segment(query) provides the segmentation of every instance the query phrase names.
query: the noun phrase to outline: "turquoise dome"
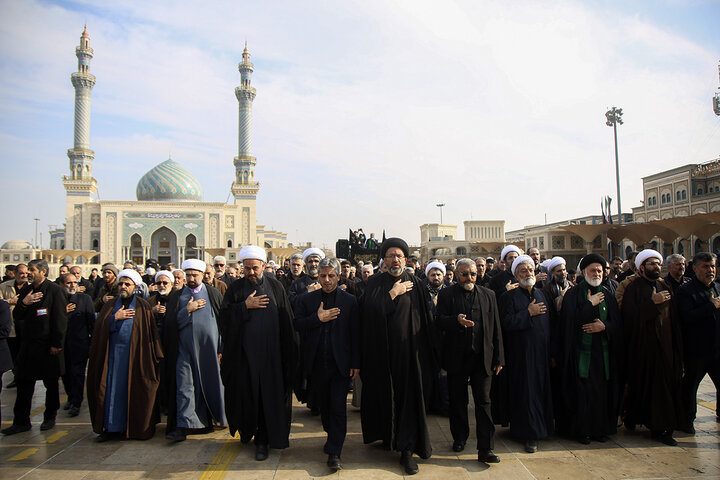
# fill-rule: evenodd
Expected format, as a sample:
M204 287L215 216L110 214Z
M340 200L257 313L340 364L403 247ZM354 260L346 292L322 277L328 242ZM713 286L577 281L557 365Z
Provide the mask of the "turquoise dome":
M202 188L197 178L184 167L172 159L168 159L151 169L139 180L136 190L136 196L139 201L202 201Z

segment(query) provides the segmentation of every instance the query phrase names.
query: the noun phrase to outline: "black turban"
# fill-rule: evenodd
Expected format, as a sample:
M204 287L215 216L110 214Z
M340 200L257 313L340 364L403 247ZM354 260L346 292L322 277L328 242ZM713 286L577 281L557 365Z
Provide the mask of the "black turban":
M604 269L606 261L602 255L596 254L589 254L582 258L579 267L581 271L590 265L594 263L600 263Z
M382 242L381 247L381 257L384 259L388 250L393 247L400 248L405 256L405 257L409 257L409 246L405 241L400 238L395 237L391 237Z

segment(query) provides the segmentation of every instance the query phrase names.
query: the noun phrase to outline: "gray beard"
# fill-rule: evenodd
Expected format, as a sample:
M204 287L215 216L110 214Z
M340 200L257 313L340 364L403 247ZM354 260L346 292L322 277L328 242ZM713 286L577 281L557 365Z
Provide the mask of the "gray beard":
M593 279L587 278L585 279L588 284L593 287L599 287L602 282L602 278Z
M404 270L404 268L400 267L396 267L398 268L389 268L389 273L394 276L400 276Z
M468 291L472 290L474 288L474 284L471 282L467 282L469 283L465 283L461 284L462 288Z
M536 281L535 277L531 277L527 279L519 279L518 281L521 286L526 288L535 286Z
M121 292L119 295L121 299L127 299L132 297L133 293Z

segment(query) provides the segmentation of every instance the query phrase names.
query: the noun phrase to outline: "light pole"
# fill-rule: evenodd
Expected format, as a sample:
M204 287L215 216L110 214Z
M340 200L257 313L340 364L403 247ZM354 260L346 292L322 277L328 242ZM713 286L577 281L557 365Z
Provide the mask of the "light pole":
M38 223L40 219L38 218L34 218L35 224L35 247L38 248Z
M613 108L605 113L607 119L606 124L608 126L612 126L614 130L615 153L616 167L617 200L618 208L618 224L622 224L621 209L620 189L619 166L617 136L617 124L623 125L622 116L623 113L622 108L611 107Z
M440 208L440 224L444 223L443 222L442 217L442 209L445 205L444 203L440 203L435 205Z

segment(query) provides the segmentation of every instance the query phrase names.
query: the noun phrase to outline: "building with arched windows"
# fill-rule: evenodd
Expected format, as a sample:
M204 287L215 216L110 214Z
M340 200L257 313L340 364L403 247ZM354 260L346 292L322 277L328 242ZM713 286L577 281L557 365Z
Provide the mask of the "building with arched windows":
M98 183L91 170L96 155L89 146L91 91L95 83L95 76L90 73L90 61L94 55L86 28L76 49L78 69L71 77L75 92L74 144L67 152L69 159L69 174L62 179L66 192L66 227L51 231L51 250L96 251L97 256L86 260L92 263L121 263L127 260L143 265L148 258L156 259L161 265L171 263L178 265L186 258L210 259L213 255L222 254L232 261L241 247L248 244L255 244L270 248L287 248L287 233L267 230L256 220L256 199L260 184L254 176L256 161L252 151L252 106L257 91L251 84L253 68L246 44L238 67L242 82L234 91L239 104L238 155L234 158L235 176L231 186L232 200L228 203L203 201L203 187L190 170L172 158L163 161L144 174L138 181L135 200L97 200Z

